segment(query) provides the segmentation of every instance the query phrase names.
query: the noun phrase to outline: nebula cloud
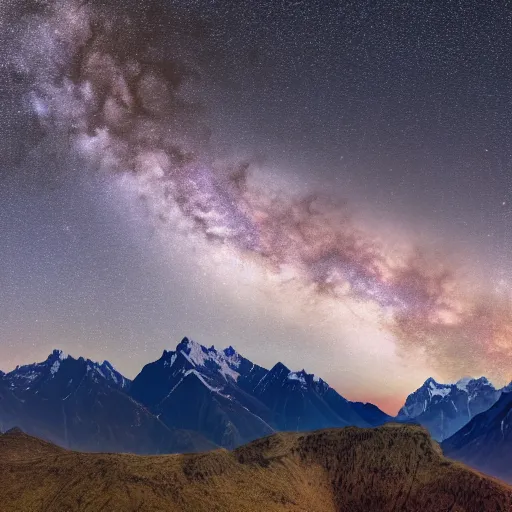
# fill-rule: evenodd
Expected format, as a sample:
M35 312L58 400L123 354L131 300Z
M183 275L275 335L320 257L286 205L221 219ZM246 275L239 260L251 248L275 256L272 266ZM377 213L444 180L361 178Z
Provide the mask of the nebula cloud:
M122 8L111 9L92 1L59 0L36 3L19 24L22 35L8 53L9 64L28 85L25 94L48 137L62 137L70 149L99 171L129 175L158 221L173 227L178 217L192 234L206 240L213 248L220 245L230 248L239 258L254 258L268 271L277 275L292 268L294 278L308 284L314 295L378 305L382 313L382 326L394 334L399 349L406 353L412 349L424 350L435 368L454 376L469 372L492 372L506 379L512 360L512 311L510 298L492 292L486 296L460 276L447 261L405 243L403 251L391 251L377 237L357 227L346 206L319 196L295 197L285 192L271 193L252 177L250 163L241 163L233 168L220 167L209 154L208 129L203 121L200 98L201 84L208 80L187 44L172 35L182 22L171 14L139 6L130 17ZM146 27L158 17L162 29L150 32Z

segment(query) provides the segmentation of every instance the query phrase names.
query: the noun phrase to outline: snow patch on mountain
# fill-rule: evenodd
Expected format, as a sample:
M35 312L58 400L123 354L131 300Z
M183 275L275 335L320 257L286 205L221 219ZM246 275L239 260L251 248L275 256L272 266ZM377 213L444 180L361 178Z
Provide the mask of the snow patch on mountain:
M236 382L241 375L233 368L238 368L240 364L240 356L231 347L220 352L216 350L214 346L207 349L195 341L185 338L178 346L180 352L194 367L205 368L216 368L226 381L230 378Z
M241 363L241 357L232 346L229 346L222 351L225 360L231 368L239 368L239 367Z
M186 372L185 371L184 377L188 376L188 375L192 374L198 378L202 383L204 385L210 390L213 392L219 393L220 389L219 388L215 388L209 384L208 384L204 378L197 370L193 369Z
M189 360L192 364L199 366L204 366L206 361L208 360L208 354L203 351L203 347L198 343L191 340L187 340L186 345L187 343L188 353L184 350L181 351Z
M60 359L56 361L55 361L50 369L50 372L52 375L53 376L57 373L60 367Z
M175 354L174 352L171 357L170 361L165 360L164 365L166 367L172 367L176 360L177 356L176 352ZM188 358L184 353L183 355L188 359Z
M302 385L306 386L306 381L304 375L300 373L295 372L291 372L287 377L288 381L289 380L299 381Z
M429 384L429 393L431 397L438 396L444 397L450 394L452 386L448 385L440 385L431 381Z
M118 384L119 383L118 378L112 368L108 361L104 361L102 365L108 372L108 374L111 380L115 382L114 383Z
M457 384L455 384L457 388L463 391L467 391L468 384L473 380L471 377L464 377L455 383Z

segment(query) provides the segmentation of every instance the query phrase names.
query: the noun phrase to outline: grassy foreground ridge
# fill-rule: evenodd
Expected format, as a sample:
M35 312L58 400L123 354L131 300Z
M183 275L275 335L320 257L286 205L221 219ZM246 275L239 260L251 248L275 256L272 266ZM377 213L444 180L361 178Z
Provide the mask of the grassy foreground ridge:
M375 429L346 428L322 430L309 433L279 433L256 441L232 451L222 449L200 454L149 456L71 452L16 431L0 435L0 502L2 511L43 512L129 512L134 511L199 512L206 511L253 512L269 511L338 512L398 511L423 512L510 512L512 508L512 487L444 458L439 447L421 426L389 424Z

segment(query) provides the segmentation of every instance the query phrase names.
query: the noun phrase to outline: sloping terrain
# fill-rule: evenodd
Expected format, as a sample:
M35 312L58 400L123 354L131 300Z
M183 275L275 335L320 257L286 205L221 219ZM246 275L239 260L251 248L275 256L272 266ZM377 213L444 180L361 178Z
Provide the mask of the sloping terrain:
M71 449L89 451L129 452L142 454L175 453L186 451L203 451L217 447L198 433L181 430L167 426L143 406L125 393L130 383L107 362L99 364L83 358L75 359L55 350L44 362L20 367L0 378L0 430L6 430L18 425L26 432Z
M3 462L25 461L35 459L49 457L54 455L67 453L66 450L46 441L27 435L19 427L15 427L5 433L0 435L0 451Z
M496 403L488 410L474 417L465 427L443 442L442 446L443 450L448 456L466 463L487 473L498 477L512 484L512 392L504 392Z
M217 352L213 347L209 349L185 338L177 347L175 352L165 351L160 359L146 365L135 379L131 389L131 396L146 407L170 428L187 430L197 432L216 444L228 448L233 448L251 440L271 434L275 429L264 420L271 420L272 414L265 406L236 385L245 360L234 351L227 355L222 351Z
M222 449L203 454L151 456L68 452L15 431L0 436L0 502L3 511L44 512L107 511L228 512L256 511L351 512L385 511L422 512L509 512L512 507L512 488L443 457L438 446L420 426L388 424L374 429L349 428L324 430L311 433L280 433L261 439L230 452Z

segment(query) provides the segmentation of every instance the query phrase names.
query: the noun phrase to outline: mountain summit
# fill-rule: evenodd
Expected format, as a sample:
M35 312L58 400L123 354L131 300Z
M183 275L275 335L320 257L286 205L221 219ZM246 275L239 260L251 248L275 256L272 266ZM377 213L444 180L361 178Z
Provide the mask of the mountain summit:
M404 405L399 412L397 418L401 420L411 419L428 428L431 434L436 440L441 441L449 437L462 427L476 415L492 406L501 395L502 390L498 390L484 377L474 379L466 377L453 384L442 384L437 382L432 378L427 379L424 384L413 393L408 396Z
M270 415L270 411L261 411L258 404L253 404L254 399L246 394L238 382L250 381L250 372L265 371L250 363L233 350L218 351L213 347L207 348L185 337L173 351L164 351L160 359L152 363L147 364L133 381L130 392L132 397L146 406L162 421L170 427L186 429L200 432L213 442L226 447L233 447L253 439L273 433L274 429L262 418Z
M389 417L380 411L380 415L347 401L321 379L303 370L295 373L279 361L272 369L267 370L253 363L241 355L231 346L220 351L213 347L208 348L188 338L184 338L173 351L164 351L160 359L145 366L132 383L130 392L132 397L146 406L168 426L197 431L216 444L230 448L277 431L286 430L298 431L352 425L364 427L384 423Z

